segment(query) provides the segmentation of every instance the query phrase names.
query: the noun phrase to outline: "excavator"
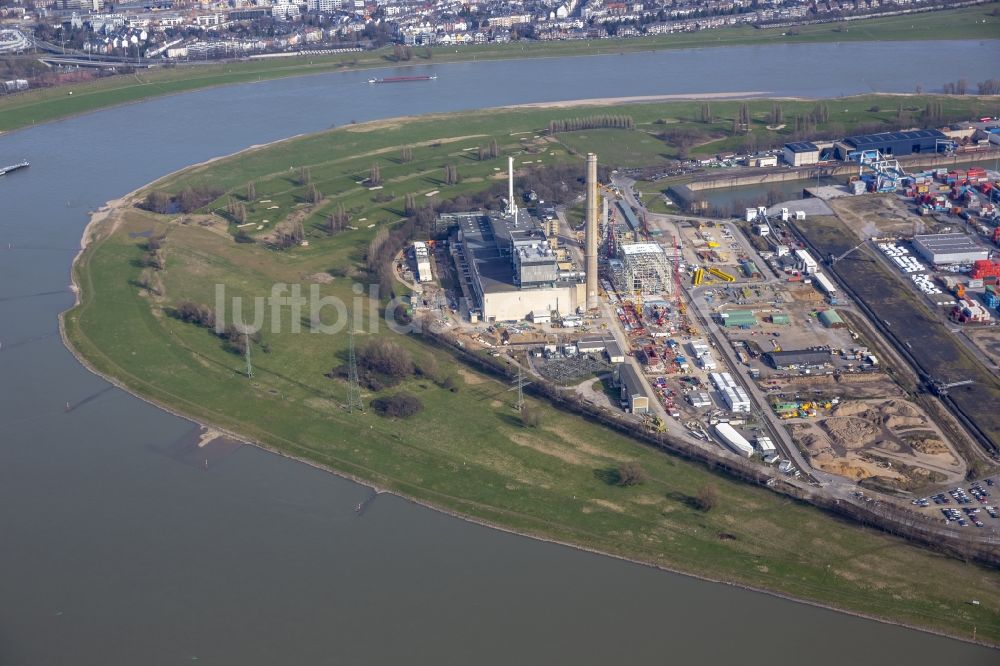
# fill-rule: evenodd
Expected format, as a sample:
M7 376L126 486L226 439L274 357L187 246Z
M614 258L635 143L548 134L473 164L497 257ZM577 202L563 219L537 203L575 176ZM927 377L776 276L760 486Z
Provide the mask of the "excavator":
M663 433L666 429L666 423L663 418L658 416L654 417L647 414L644 420L645 427L652 432Z

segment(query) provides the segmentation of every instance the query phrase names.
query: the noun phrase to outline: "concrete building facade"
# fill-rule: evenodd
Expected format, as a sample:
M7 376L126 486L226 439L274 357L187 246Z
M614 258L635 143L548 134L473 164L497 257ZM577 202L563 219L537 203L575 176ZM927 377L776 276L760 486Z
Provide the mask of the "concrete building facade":
M792 142L784 145L782 153L783 160L788 164L792 166L805 166L818 163L820 152L819 148L814 144L810 142Z

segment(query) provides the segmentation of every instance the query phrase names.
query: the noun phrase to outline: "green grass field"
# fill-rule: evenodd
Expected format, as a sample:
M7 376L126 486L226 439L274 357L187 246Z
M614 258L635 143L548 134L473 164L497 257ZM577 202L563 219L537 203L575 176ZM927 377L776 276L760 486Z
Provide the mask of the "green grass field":
M82 304L64 315L68 340L97 370L126 384L131 390L203 422L237 432L260 443L445 509L519 531L713 578L750 585L837 607L968 637L1000 643L1000 572L944 558L874 531L851 525L762 489L734 482L531 399L542 418L539 428L523 428L507 385L464 367L448 354L414 336L391 335L420 361L432 355L459 388L454 393L424 379L408 379L403 386L421 398L427 409L401 422L343 410L346 384L324 374L343 361L347 338L293 330L290 313L285 310L281 331L264 334L272 352L255 351L253 381L243 376L244 362L208 331L166 316L165 308L184 298L214 306L215 284L224 284L229 296L266 296L275 282L307 285L321 281L322 294L351 298L351 280L339 276L360 262L367 242L380 225L328 236L310 227L309 246L278 252L259 244L234 244L231 227L217 215L162 216L127 207L104 221L74 270L82 290ZM154 186L173 191L193 182L222 187L241 197L248 179L257 182L258 198L281 202L278 210L254 209L255 219L294 213L298 186L290 179L289 164L310 166L314 182L339 194L320 206L340 200L370 220L393 220L395 202L375 204L355 180L378 157L398 196L444 188L436 180L441 162L461 160L469 148L494 136L505 154L524 155L522 139L547 123L554 111L533 109L352 126L246 153L171 178ZM162 297L140 288L144 239L129 234L166 233ZM650 476L646 483L626 489L607 483L608 471L624 461L637 461ZM476 162L461 163L470 177L457 189L479 187L505 160ZM645 105L627 109L639 122L685 113L683 105ZM719 506L707 512L697 508L694 499L706 484L718 489ZM413 146L414 160L406 165L392 163L402 145ZM547 143L546 159L569 159L561 144ZM581 110L559 110L568 117Z
M701 32L622 40L546 42L517 42L506 45L486 45L432 49L430 59L421 58L421 48L410 64L543 57L556 57L685 48L697 48L780 42L786 43L965 39L995 39L1000 37L1000 18L991 14L996 2L984 6L852 22L800 26L796 35L787 34L785 29L760 30L746 26ZM89 83L34 91L24 94L0 98L0 131L49 122L60 118L157 96L216 86L347 69L361 69L393 65L391 48L373 52L272 59L145 70L135 75L118 76Z

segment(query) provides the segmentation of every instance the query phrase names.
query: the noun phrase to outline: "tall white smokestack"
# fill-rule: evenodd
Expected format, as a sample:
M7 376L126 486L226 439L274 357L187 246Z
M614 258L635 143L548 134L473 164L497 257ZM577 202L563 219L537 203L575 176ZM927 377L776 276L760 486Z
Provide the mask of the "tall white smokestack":
M508 157L508 214L512 215L516 215L516 207L514 199L514 157Z
M586 282L586 306L589 311L599 308L598 285L598 262L597 258L598 244L598 199L597 176L597 154L588 153L586 159L586 221L585 236Z

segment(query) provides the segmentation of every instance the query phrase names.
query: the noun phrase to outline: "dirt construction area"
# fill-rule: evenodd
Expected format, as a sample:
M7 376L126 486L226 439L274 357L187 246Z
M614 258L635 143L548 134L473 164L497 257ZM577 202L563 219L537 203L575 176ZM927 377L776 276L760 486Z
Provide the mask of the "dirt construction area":
M909 236L922 233L937 233L938 222L932 217L919 217L915 215L909 203L892 194L880 194L855 197L844 197L835 199L828 202L838 218L861 239L875 237L898 236Z
M809 456L813 467L887 490L916 491L933 484L961 482L967 467L937 428L922 411L911 403L900 399L848 400L812 419L796 419L789 422L789 429L798 446Z

